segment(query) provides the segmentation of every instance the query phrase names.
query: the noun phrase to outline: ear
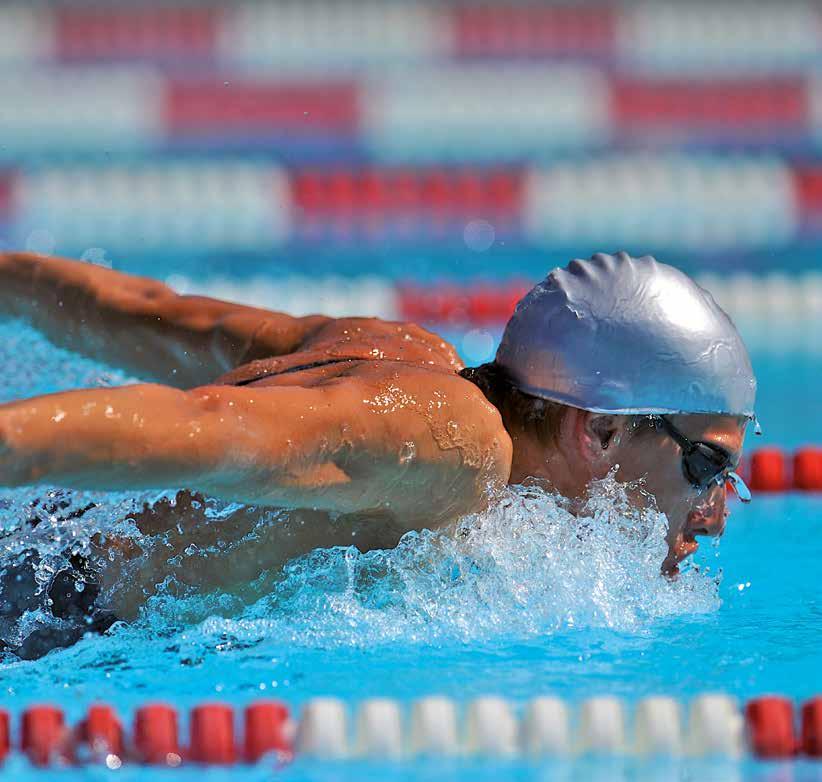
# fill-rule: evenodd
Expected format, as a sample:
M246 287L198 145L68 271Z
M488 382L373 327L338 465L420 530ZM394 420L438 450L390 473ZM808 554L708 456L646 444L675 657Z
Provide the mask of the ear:
M605 475L617 461L616 456L627 425L628 417L608 414L603 414L580 410L576 424L575 440L580 453L585 462L589 464L593 473Z

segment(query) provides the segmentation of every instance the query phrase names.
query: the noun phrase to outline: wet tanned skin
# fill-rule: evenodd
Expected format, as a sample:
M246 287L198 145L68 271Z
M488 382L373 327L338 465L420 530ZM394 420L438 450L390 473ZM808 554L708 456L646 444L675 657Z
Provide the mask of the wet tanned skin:
M438 528L485 506L493 489L534 478L570 498L583 498L591 479L604 477L617 464L619 480L642 479L670 520L668 573L693 550L696 534L720 534L726 521L724 488L698 493L682 477L679 447L661 432L633 438L627 417L599 415L569 408L553 446L547 449L526 432L506 431L499 414L475 385L457 375L462 366L452 346L417 325L362 318L295 317L201 297L181 296L159 282L69 260L15 253L0 255L0 313L25 319L55 343L156 383L72 391L0 405L0 487L41 483L81 489L130 490L184 486L191 491L256 506L209 527L190 493L181 493L179 503L147 509L136 521L147 535L169 532L172 548L212 546L220 536L241 540L268 508L291 508L288 525L275 524L221 556L189 557L174 571L179 580L202 589L237 587L315 547L355 544L362 549L393 546L407 529ZM134 543L108 542L123 555L103 574L104 584L115 589L113 610L128 619L167 572L173 551L166 547L154 552L124 590L120 562L141 553ZM673 421L688 437L718 443L738 455L744 434L744 421L720 416L674 416ZM310 366L331 359L352 359L324 366Z
M0 313L25 319L57 345L119 367L157 383L74 391L27 399L0 406L0 486L10 487L42 483L80 489L127 490L181 486L211 496L258 506L301 508L344 515L343 524L305 524L300 544L269 541L268 565L280 564L286 550L292 555L317 546L356 542L364 548L395 543L404 530L441 526L486 504L489 490L508 482L512 445L497 411L474 385L455 374L463 367L451 345L416 325L361 318L294 317L201 297L180 296L161 283L70 260L14 253L0 255ZM213 577L202 568L198 578L202 587L243 580L247 573L226 575L225 569L212 562ZM353 360L256 380L259 376L338 358ZM124 600L120 613L131 616L135 607ZM168 529L177 523L169 512Z

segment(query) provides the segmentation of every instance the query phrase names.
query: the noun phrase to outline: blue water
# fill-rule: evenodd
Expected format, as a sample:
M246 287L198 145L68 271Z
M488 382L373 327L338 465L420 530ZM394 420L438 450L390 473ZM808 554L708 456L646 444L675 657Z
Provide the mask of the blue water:
M676 584L658 578L664 521L653 514L627 518L618 511L618 487L603 485L590 512L589 533L577 536L560 503L545 495L514 490L488 514L465 522L474 531L465 540L426 534L408 537L396 551L363 555L342 548L319 553L291 565L283 579L269 573L264 596L247 606L226 595L179 598L168 594L152 601L139 621L33 662L2 662L2 706L15 712L34 701L57 701L73 719L97 698L114 703L124 715L146 700L167 699L183 708L204 700L220 699L241 706L258 697L282 697L296 709L308 696L335 695L352 702L373 695L394 696L405 703L422 694L443 693L463 703L477 694L504 694L518 706L537 693L556 693L575 703L592 694L616 694L632 702L647 694L667 693L688 700L696 691L723 691L742 698L773 691L801 699L822 691L822 608L817 567L822 555L822 499L795 495L758 499L748 507L737 506L720 546L705 545ZM283 779L401 779L423 774L442 779L488 778L600 778L822 779L819 765L750 764L702 768L691 764L651 771L626 766L562 768L463 762L429 767L420 764L390 769L377 765L321 766L300 763L277 775ZM760 355L753 351L761 389L759 410L768 442L790 445L822 441L822 420L815 409L818 360L794 353ZM115 384L127 380L116 372L57 350L18 324L0 325L0 400L83 385ZM67 530L80 547L94 530L115 526L126 511L160 495L156 492L136 496L81 493L66 495L73 508L95 499L101 507ZM0 523L12 531L26 502L44 493L40 488L0 492ZM192 779L202 771L142 772L140 778ZM16 758L11 765L20 780L43 778ZM231 779L230 771L208 770L208 779ZM245 778L270 778L272 770L261 767ZM96 778L79 771L60 774L63 779ZM131 779L137 772L123 768L117 774ZM13 549L16 532L3 545Z

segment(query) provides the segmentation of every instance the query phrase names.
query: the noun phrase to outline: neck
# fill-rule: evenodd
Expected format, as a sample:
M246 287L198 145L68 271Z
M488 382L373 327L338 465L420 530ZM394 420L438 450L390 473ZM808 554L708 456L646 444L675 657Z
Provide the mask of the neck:
M587 493L587 487L592 476L586 465L580 463L569 449L565 448L562 436L548 448L536 441L533 435L519 430L509 430L513 445L513 456L509 484L536 484L550 491L556 492L571 500L583 499Z

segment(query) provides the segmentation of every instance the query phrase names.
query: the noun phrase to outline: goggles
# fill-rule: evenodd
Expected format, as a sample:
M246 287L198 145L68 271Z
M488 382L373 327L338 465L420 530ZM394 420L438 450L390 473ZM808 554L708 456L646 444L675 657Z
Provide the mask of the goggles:
M651 416L652 423L657 429L661 429L679 445L682 451L682 469L685 477L691 485L704 490L713 483L720 485L730 483L741 502L751 502L751 493L740 476L734 470L735 466L729 453L716 445L701 441L691 441L664 416Z

